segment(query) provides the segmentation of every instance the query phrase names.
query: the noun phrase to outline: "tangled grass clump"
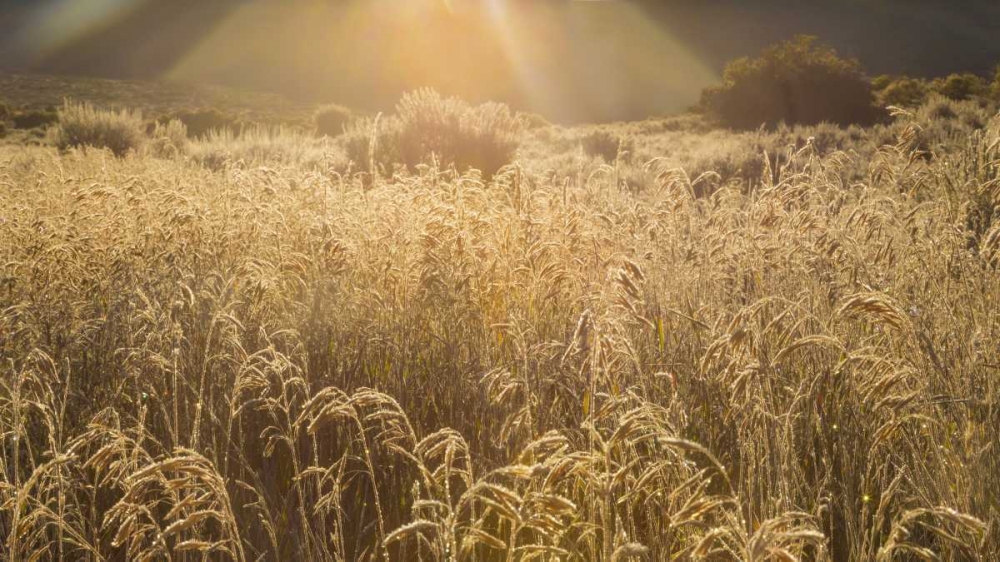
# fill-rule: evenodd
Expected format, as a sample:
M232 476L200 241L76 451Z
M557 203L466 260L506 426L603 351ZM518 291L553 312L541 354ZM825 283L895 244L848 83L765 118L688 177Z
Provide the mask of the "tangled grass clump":
M779 162L761 159L758 184L718 181L710 192L682 169L646 165L646 190L621 189L619 171L607 165L577 179L511 166L491 176L440 167L404 169L360 190L362 179L311 164L319 139L283 132L217 133L189 146L190 159L110 158L96 152L0 148L0 499L0 557L13 560L668 560L993 560L1000 551L1000 386L1000 258L999 121L993 120L955 147L923 142L915 117L900 116L899 137L860 163L856 151L818 152L815 138ZM427 140L453 134L449 110L428 118ZM205 170L209 152L223 163Z

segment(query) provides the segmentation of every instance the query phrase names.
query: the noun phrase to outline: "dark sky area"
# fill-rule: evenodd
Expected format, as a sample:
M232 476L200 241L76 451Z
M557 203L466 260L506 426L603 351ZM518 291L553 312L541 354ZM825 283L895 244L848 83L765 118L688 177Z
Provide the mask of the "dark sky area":
M283 0L0 0L0 69L121 78L161 78L207 82L278 92L293 98L314 101L333 101L368 109L389 108L402 91L426 85L474 100L499 99L561 121L598 121L635 118L681 110L695 102L700 89L717 80L726 60L758 51L764 45L802 33L817 35L846 55L859 58L870 73L902 73L932 77L956 71L990 72L1000 61L1000 2L991 0Z

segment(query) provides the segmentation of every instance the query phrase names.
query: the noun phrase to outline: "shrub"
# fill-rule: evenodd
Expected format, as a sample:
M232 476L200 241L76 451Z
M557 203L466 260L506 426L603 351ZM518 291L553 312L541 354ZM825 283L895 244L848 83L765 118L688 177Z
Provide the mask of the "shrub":
M59 121L59 115L57 111L45 110L33 110L21 112L14 115L12 119L15 128L20 129L32 129L49 126Z
M6 137L7 133L7 126L5 122L1 121L0 122L0 138L2 138Z
M893 80L883 88L877 90L877 95L880 105L886 107L890 106L907 107L915 107L922 104L926 101L930 88L926 81L904 76Z
M178 112L168 118L161 120L161 122L167 122L172 119L179 121L185 126L189 137L196 138L205 137L209 132L227 129L238 134L247 125L236 117L213 108L207 109L190 110Z
M925 104L913 111L910 122L917 127L912 141L914 146L930 156L949 154L959 148L970 135L986 126L993 114L992 110L981 107L975 100L960 101L952 100L933 92Z
M349 108L334 104L321 106L314 115L313 119L315 128L317 135L322 136L336 137L342 135L355 116Z
M606 130L595 130L581 137L581 146L586 154L593 157L600 156L607 162L614 162L621 155L628 153L632 153L634 149L634 143L629 139L613 134Z
M12 108L6 103L0 102L0 122L4 122L8 120L13 116L14 112Z
M187 128L180 120L172 119L165 123L155 123L153 130L149 133L150 139L150 151L154 156L163 157L173 157L185 153L189 142Z
M652 119L648 120L642 125L642 129L648 134L658 132L678 132L685 131L695 133L703 133L708 132L712 128L711 124L706 121L703 115L691 112L660 119Z
M354 121L339 139L340 144L349 160L364 169L370 171L372 164L383 173L391 172L393 164L402 162L396 150L397 146L395 141L399 136L400 123L398 118L389 115L389 117L365 118ZM371 153L374 147L374 155Z
M934 84L934 89L942 95L952 100L963 101L976 97L985 96L988 92L989 88L984 79L972 73L963 73L961 74L952 74L945 78L936 80Z
M474 107L457 98L444 98L434 90L424 89L404 95L397 107L399 122L396 141L398 152L404 164L411 168L434 155L443 166L453 165L459 169L475 168L489 176L512 161L518 145L523 123L503 104L489 103Z
M881 92L898 79L892 75L882 74L871 79L871 84L873 92L877 94Z
M524 124L505 104L489 103L474 107L457 98L445 98L433 90L424 89L404 95L397 107L397 115L375 121L366 120L356 123L341 141L350 159L364 167L370 166L372 137L377 124L375 163L386 171L396 162L410 169L433 158L444 167L453 166L460 171L477 168L488 178L511 162L518 147Z
M524 124L525 128L530 130L551 127L552 123L548 121L545 117L537 113L527 112L519 112L518 116L520 117Z
M700 107L726 126L741 129L754 129L763 124L773 126L781 122L810 125L826 121L842 125L855 124L872 124L879 120L883 112L875 105L871 84L865 77L858 61L840 58L832 48L817 45L815 36L798 36L792 40L766 48L758 58L740 58L726 65L723 85L704 90Z
M921 109L923 114L930 119L953 119L959 114L955 106L955 100L939 95L934 95Z
M141 147L145 139L143 120L140 113L126 110L114 111L101 110L88 103L75 103L67 101L59 112L59 124L53 131L54 143L62 150L72 147L84 147L107 148L114 154L120 157Z

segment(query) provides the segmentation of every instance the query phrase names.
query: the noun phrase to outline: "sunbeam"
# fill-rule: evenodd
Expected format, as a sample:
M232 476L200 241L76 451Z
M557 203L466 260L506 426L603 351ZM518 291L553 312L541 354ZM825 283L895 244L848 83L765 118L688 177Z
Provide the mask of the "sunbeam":
M373 1L336 4L318 2L246 3L171 68L170 77L195 81L217 77L258 88L278 81L285 91L300 97L323 97L374 108L390 104L398 92L427 85L472 99L498 99L566 121L585 119L605 120L678 110L695 98L699 89L717 80L717 73L629 2L513 2L506 0L461 3L436 1L404 2Z
M67 46L84 36L113 26L132 12L140 8L150 0L57 0L53 2L41 1L13 39L19 49L29 53L36 58L43 58L47 55Z

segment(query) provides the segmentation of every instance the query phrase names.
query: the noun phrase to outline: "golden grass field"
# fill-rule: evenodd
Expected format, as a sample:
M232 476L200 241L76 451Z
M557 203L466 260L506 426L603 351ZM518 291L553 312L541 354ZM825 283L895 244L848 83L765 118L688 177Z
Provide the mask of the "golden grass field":
M580 148L592 129L537 125L520 133L515 161L490 176L435 163L393 170L350 159L339 139L318 139L290 129L216 134L188 141L168 131L120 158L94 147L58 149L40 135L10 137L0 149L0 556L12 560L906 560L1000 560L1000 128L1000 121L980 106L940 101L869 129L823 126L741 134L710 128L692 116L598 127L620 141L603 157Z

